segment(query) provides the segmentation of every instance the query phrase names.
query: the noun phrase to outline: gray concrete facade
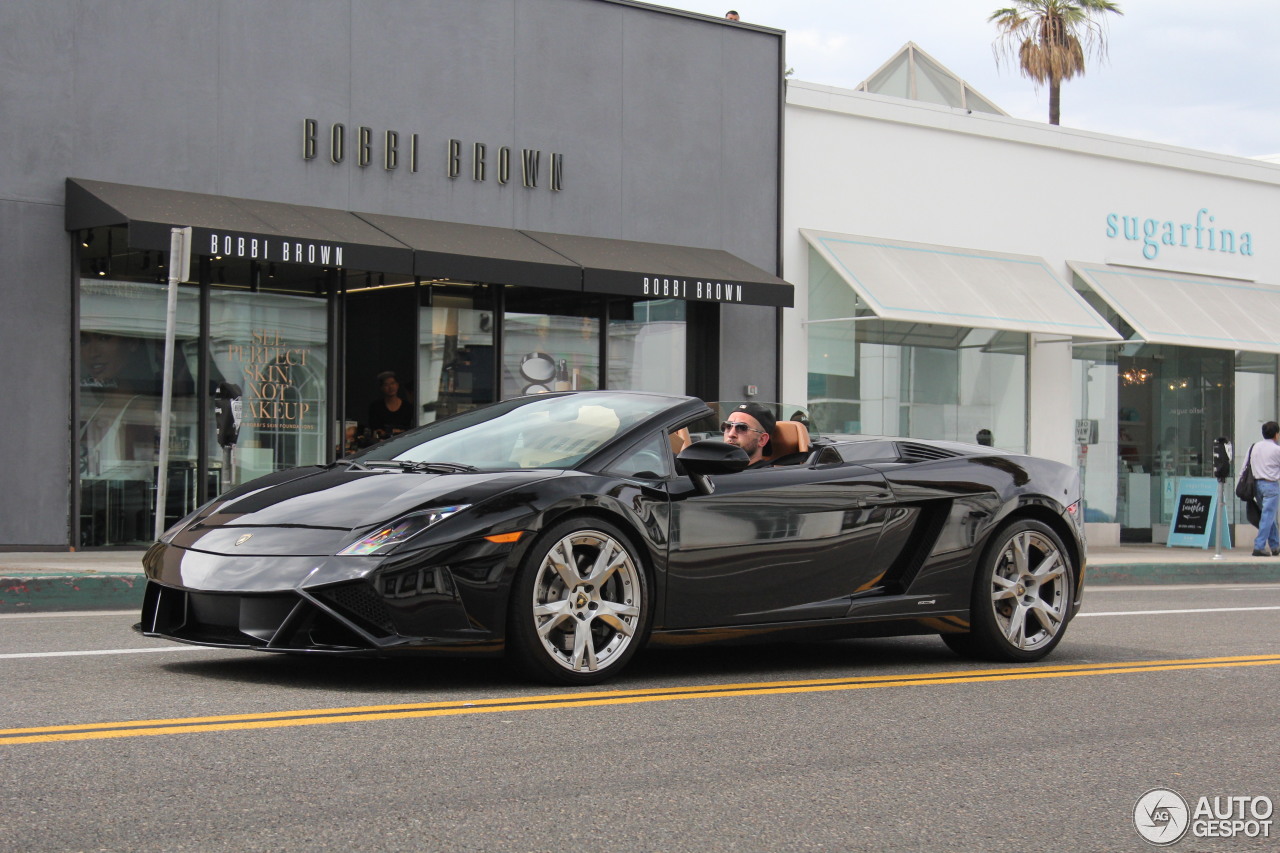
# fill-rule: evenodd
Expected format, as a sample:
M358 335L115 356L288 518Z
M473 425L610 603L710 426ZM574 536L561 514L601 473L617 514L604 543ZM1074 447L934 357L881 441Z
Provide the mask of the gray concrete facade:
M63 224L66 177L456 222L723 249L770 272L778 272L783 33L621 0L11 0L0 5L0 258L0 344L2 423L11 439L0 498L0 549L67 547L73 482L76 304L71 242ZM769 400L777 391L777 309L723 305L720 369L721 396L736 399L750 382ZM541 186L524 188L517 173L505 186L496 179L498 151L541 151ZM336 123L345 127L344 162L331 162L330 131ZM551 155L563 155L563 189L548 188ZM316 157L304 157L304 121L318 127ZM477 143L486 151L486 178L473 179L472 154ZM458 140L461 175L449 177L449 140ZM359 165L359 128L369 128L370 162ZM386 132L395 133L397 163L387 168ZM417 171L409 159L416 135Z

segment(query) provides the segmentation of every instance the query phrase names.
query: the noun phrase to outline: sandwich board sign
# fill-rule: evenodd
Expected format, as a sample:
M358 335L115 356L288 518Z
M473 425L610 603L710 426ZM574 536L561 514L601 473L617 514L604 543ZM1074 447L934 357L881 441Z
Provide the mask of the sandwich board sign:
M1169 528L1167 547L1179 546L1207 548L1212 544L1216 544L1216 514L1219 510L1219 482L1213 477L1180 477L1177 484L1173 518Z

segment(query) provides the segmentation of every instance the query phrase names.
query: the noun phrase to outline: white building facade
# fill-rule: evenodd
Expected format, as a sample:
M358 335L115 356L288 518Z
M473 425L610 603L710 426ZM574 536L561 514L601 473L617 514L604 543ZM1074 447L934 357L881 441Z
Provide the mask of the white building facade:
M1077 464L1083 475L1091 542L1164 542L1183 478L1211 476L1212 440L1229 437L1243 454L1264 421L1277 419L1277 360L1280 348L1280 165L1080 131L959 108L791 81L786 94L783 237L784 278L795 285L796 305L783 313L782 400L808 403L817 429L978 441Z

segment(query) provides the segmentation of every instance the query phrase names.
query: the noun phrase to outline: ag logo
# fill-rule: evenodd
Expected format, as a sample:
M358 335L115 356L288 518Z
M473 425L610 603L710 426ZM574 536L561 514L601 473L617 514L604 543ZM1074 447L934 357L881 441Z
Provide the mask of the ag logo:
M1146 841L1159 846L1166 846L1178 842L1186 833L1190 824L1190 814L1186 801L1177 793L1169 789L1157 788L1147 792L1135 804L1133 817L1135 826L1138 832Z
M243 544L252 538L252 534L246 533L238 538L233 545L238 546Z

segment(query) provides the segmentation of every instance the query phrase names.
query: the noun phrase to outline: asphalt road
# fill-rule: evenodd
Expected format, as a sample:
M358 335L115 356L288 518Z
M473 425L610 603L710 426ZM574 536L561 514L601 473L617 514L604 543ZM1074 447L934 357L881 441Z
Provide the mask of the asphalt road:
M1088 589L1085 609L1053 656L1039 664L1011 667L960 661L934 638L648 653L617 681L588 689L562 690L517 681L498 662L302 660L170 645L132 634L133 613L0 615L0 851L899 851L1116 851L1153 849L1134 829L1134 803L1152 788L1172 788L1194 807L1199 797L1280 797L1280 586ZM1185 838L1171 850L1276 850L1280 814L1268 838Z

